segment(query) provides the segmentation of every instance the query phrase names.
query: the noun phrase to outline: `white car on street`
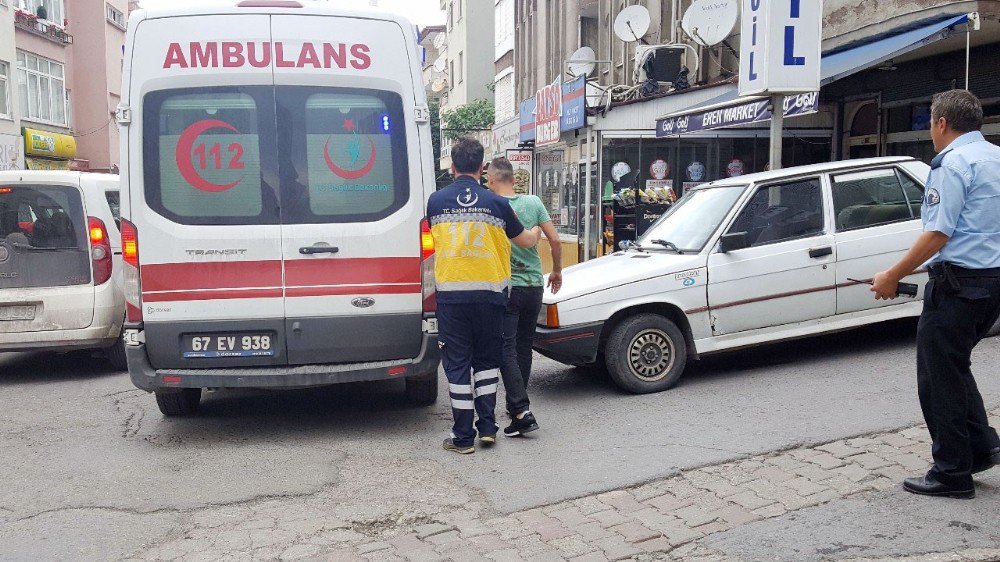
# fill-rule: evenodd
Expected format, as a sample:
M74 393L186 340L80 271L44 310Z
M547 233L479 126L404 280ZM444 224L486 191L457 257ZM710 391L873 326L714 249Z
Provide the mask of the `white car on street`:
M921 232L920 211L928 165L909 158L880 158L813 165L720 180L689 191L629 249L566 269L563 288L557 295L546 293L534 345L537 352L570 365L604 364L618 386L634 393L662 391L677 383L689 361L712 353L846 329L919 314L926 272L918 272L903 281L919 285L917 297L877 302L865 282L900 259Z
M59 171L0 171L0 352L37 350L64 351L91 349L104 351L114 368L125 370L126 360L121 335L125 314L125 303L122 285L121 239L118 226L119 178L115 175Z

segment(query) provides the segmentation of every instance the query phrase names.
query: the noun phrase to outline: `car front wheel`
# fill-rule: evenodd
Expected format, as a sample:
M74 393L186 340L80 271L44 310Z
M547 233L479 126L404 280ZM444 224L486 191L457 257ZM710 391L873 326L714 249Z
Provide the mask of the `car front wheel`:
M616 384L623 389L638 394L657 392L669 389L676 384L685 369L687 357L686 343L682 332L674 323L660 315L645 313L626 318L612 330L606 345L606 362L609 373Z

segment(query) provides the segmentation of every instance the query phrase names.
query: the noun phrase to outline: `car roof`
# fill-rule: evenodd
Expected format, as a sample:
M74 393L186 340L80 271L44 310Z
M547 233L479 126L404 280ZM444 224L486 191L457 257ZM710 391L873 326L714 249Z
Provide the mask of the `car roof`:
M187 4L183 2L171 2L135 10L129 15L130 20L191 16L196 15L235 15L252 14L356 17L361 18L396 22L405 28L412 24L402 16L387 12L339 7L336 3L297 0L301 7L282 7L268 4L278 4L293 0L280 0L245 2L237 0L222 1L218 0L200 0L195 4ZM246 2L247 6L238 6Z
M845 160L818 164L799 166L772 171L751 174L718 180L704 185L704 187L715 187L735 185L746 185L750 183L757 183L789 177L855 169L894 163L918 161L911 157L879 157L875 158Z
M94 181L105 183L110 182L119 182L121 178L117 174L96 173L73 171L51 170L9 170L0 172L0 183L8 183L13 184L20 183L24 184L51 183L66 183L80 185Z

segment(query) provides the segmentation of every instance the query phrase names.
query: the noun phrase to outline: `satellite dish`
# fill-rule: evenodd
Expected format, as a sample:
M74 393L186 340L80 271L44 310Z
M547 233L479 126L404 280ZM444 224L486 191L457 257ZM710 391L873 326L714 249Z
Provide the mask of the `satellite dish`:
M596 52L590 47L584 46L573 53L570 58L568 68L570 73L574 76L586 76L593 72L596 67Z
M433 63L433 67L436 71L440 72L444 72L447 66L447 61L445 57L441 56Z
M738 0L696 0L685 13L682 22L682 28L691 39L702 46L711 47L719 44L729 37L734 31L739 19L739 5Z
M439 78L432 82L431 86L431 90L435 93L439 93L445 89L445 83L443 79Z
M440 50L445 43L446 39L446 33L439 32L433 40L433 44L436 49Z
M624 8L615 19L613 27L615 33L618 38L625 42L635 42L640 40L648 31L651 23L651 19L648 11L644 6L635 5Z

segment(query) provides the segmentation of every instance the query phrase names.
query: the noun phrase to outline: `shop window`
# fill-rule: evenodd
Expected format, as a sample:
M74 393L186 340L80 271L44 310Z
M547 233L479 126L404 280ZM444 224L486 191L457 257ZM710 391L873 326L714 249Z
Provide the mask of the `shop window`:
M894 169L882 169L836 175L833 179L833 196L837 230L844 231L865 228L914 219L912 201L919 201L921 194L914 192L912 182L910 196L905 192L901 181L905 176L901 177Z
M752 248L784 241L818 235L822 233L824 228L823 217L822 190L819 178L812 178L788 183L763 186L758 189L729 229L729 233L745 232Z

